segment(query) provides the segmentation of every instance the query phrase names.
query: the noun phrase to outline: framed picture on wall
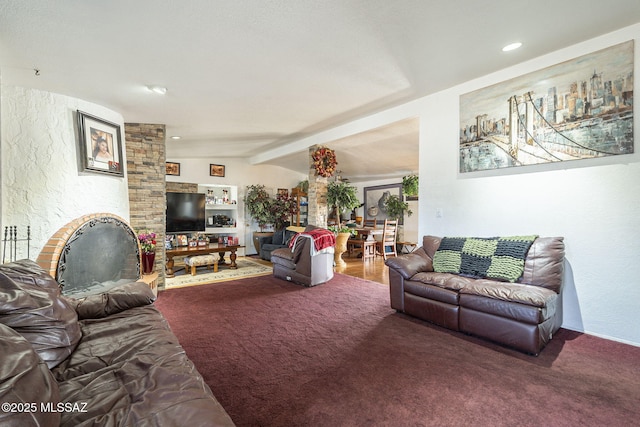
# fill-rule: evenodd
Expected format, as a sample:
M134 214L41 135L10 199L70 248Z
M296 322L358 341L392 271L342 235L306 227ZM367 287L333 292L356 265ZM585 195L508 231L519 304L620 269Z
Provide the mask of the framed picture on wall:
M170 162L166 162L166 175L180 176L180 163Z
M122 154L122 149L121 130L119 125L77 110L77 119L79 138L79 167L82 172L88 172L124 176L124 164Z
M366 187L364 187L364 219L375 219L377 224L383 224L385 219L387 219L386 209L384 205L385 199L392 195L397 195L402 201L402 184L398 183L399 184L394 184ZM402 217L398 219L400 224L403 224L403 219Z
M219 177L224 177L225 175L225 167L224 165L210 164L210 176Z

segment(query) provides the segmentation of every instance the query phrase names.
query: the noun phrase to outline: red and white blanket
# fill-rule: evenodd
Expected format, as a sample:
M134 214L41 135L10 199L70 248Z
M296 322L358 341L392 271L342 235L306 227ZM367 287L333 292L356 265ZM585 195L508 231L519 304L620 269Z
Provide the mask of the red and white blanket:
M334 233L326 229L320 228L296 234L291 240L289 246L292 251L295 251L295 246L299 238L309 238L313 239L313 245L311 245L311 255L334 248L336 242Z

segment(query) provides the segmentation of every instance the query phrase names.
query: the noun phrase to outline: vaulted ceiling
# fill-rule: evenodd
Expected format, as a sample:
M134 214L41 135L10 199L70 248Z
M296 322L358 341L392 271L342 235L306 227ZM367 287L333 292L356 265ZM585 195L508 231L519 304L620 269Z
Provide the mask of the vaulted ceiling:
M168 136L181 136L179 140L167 139L167 157L173 159L200 157L247 157L296 141L347 122L640 21L639 0L615 0L592 2L581 0L509 0L479 1L371 0L240 0L236 1L192 0L79 1L65 0L0 0L0 74L3 84L35 88L79 98L108 107L122 114L126 122L165 123ZM398 176L417 170L418 121L407 120L326 144L337 151L343 176L358 180ZM307 147L300 143L289 153L265 161L306 172ZM521 49L505 54L501 48L514 40L524 43ZM162 96L147 89L154 84L168 89ZM393 157L379 148L393 147Z

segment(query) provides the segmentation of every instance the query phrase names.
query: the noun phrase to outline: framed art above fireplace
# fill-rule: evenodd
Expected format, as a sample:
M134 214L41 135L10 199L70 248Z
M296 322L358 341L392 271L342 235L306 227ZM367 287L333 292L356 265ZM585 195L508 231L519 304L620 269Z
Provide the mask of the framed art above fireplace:
M124 176L124 164L122 154L122 143L120 126L116 124L78 110L77 113L77 118L79 142L79 167L81 172L87 172Z

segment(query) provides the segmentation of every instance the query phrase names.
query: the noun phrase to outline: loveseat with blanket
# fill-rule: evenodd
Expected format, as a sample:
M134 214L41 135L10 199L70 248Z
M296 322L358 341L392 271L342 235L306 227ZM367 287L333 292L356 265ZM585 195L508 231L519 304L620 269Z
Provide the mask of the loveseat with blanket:
M155 298L150 288L143 282L134 282L115 287L104 293L76 299L61 296L58 283L33 261L23 260L0 266L0 423L4 426L231 426L232 422L178 342L162 315L152 304Z
M421 247L409 254L385 260L389 270L391 308L450 329L485 338L536 356L546 345L562 324L562 299L564 256L564 243L562 237L521 236L498 238L442 238L434 236L424 236Z

